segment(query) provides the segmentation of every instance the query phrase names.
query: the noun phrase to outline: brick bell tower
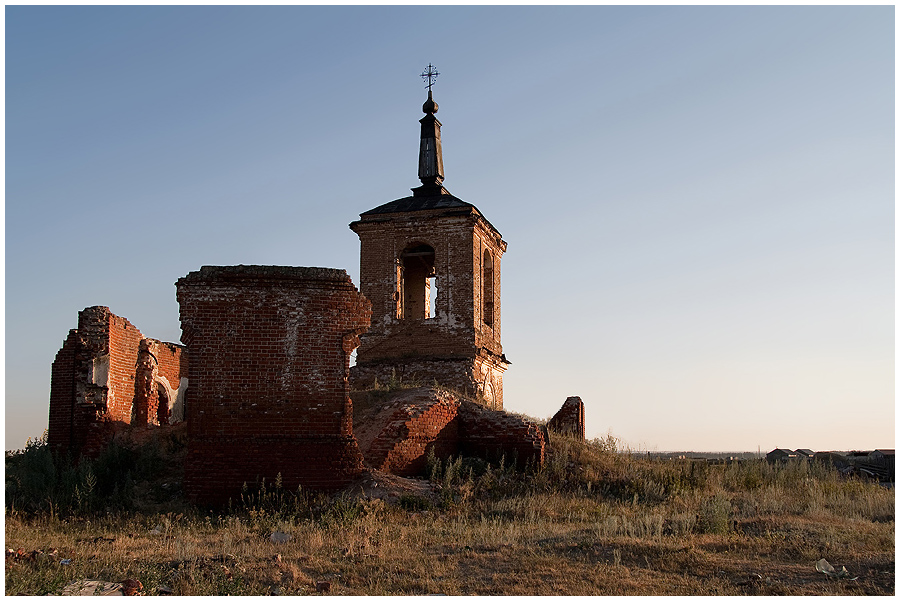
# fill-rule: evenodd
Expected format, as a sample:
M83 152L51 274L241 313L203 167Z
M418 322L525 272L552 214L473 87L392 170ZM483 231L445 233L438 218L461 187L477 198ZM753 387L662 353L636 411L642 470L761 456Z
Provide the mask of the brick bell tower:
M376 380L384 384L393 377L428 385L434 383L481 396L495 409L503 409L503 374L510 362L504 356L501 343L500 280L501 258L507 246L501 235L476 207L451 195L443 185L444 177L438 108L430 90L437 73L430 64L423 77L428 79L428 98L423 106L418 171L421 186L412 189L413 194L366 211L349 226L361 241L360 290L372 303L371 328L362 336L351 378L355 387L370 386Z

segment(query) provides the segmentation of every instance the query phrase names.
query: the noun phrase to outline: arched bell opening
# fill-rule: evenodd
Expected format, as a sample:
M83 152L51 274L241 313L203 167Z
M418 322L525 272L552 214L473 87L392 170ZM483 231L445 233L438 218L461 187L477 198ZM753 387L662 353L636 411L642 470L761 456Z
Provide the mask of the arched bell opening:
M414 319L421 320L435 317L434 304L436 300L433 296L433 284L435 277L435 252L432 246L422 243L412 243L400 254L400 293L401 305L399 314L402 319Z

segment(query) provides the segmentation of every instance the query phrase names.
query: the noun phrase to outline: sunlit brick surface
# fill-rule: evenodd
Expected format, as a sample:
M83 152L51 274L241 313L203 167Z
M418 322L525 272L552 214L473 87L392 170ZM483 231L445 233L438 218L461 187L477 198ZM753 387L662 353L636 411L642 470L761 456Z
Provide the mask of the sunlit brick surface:
M79 311L78 328L70 331L52 366L48 443L56 452L69 452L74 456L96 456L116 432L127 426L159 426L159 417L167 418L168 405L165 398L160 412L160 379L164 378L177 390L180 382L188 377L188 362L184 347L179 345L146 338L127 319L114 315L107 307L95 306Z

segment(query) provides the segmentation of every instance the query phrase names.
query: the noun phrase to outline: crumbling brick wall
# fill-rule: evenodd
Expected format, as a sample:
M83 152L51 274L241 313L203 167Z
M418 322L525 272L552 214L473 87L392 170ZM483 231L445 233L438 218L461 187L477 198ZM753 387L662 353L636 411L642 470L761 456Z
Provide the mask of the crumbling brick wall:
M560 410L551 418L547 424L548 429L576 437L582 440L585 438L584 404L580 398L581 397L573 396L567 398Z
M428 387L423 387L397 392L375 412L362 423L356 421L355 435L368 465L375 469L403 476L415 476L424 474L427 454L433 449L436 457L445 458L459 453L459 439L457 413L460 403L452 394Z
M538 467L543 462L546 440L540 426L522 417L491 409L450 392L429 387L378 393L373 401L371 392L365 393L364 410L355 420L355 434L368 465L376 469L406 476L425 475L426 459L431 448L439 458L464 455L480 457L493 461L505 457L508 462L515 461L521 469L530 463Z
M204 267L177 281L183 340L192 357L191 383L186 400L189 440L185 474L185 492L192 501L208 504L222 503L239 494L244 483L253 484L265 477L271 483L280 473L284 488L308 487L333 490L346 484L363 470L363 459L352 433L352 411L347 380L350 354L358 344L358 336L368 327L371 312L368 300L357 291L344 270L301 267L242 266Z
M151 359L142 349L148 348L161 349L155 353L166 358L165 372L177 381L182 392L187 384L187 357L180 345L147 339L127 319L114 315L108 307L96 306L79 311L78 328L70 331L52 366L48 443L56 452L70 452L75 456L96 456L114 434L123 427L158 423L154 415L148 415L147 408L158 396Z
M70 450L75 445L76 423L80 432L86 425L79 423L84 417L81 411L77 411L75 400L75 351L78 333L76 329L72 329L63 343L62 347L57 353L51 368L51 386L49 412L48 437L48 444L55 452L62 453Z
M144 339L139 343L137 378L135 384L134 420L138 423L160 425L173 424L184 420L184 396L188 382L187 375L187 362L182 360L183 347L150 339Z
M520 469L530 464L540 466L544 462L546 440L538 424L529 421L519 416L499 411L492 410L470 401L465 401L460 405L459 416L460 424L459 428L460 446L461 452L466 455L477 456L492 460L505 456L507 462L514 461Z

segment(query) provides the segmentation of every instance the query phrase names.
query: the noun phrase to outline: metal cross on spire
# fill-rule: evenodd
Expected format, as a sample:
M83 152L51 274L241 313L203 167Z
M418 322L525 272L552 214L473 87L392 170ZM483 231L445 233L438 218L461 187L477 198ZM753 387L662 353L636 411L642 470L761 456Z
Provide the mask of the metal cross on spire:
M440 73L436 71L435 67L429 63L427 69L420 76L424 79L422 80L427 80L428 83L426 87L431 93L431 89L434 84L437 77Z

